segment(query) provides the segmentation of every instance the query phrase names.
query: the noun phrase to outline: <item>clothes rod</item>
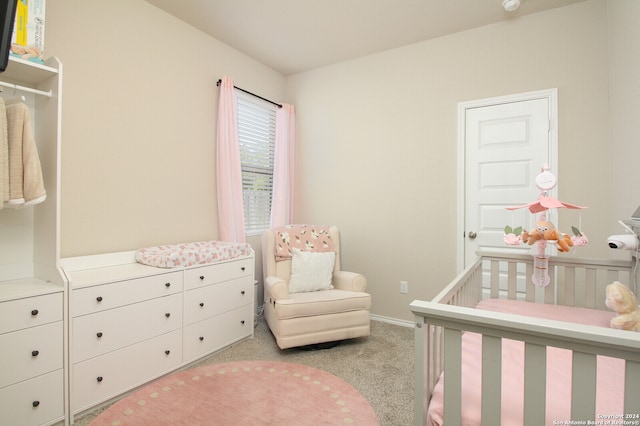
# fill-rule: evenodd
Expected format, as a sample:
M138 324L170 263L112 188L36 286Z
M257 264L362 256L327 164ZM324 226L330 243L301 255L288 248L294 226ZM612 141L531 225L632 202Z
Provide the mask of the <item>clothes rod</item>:
M250 95L270 103L278 107L278 108L282 108L282 105L270 100L260 96L248 91L238 87L234 85L234 88ZM220 85L222 81L220 78L217 82L217 86L221 86Z
M44 91L28 87L15 84L9 83L2 81L0 81L0 86L11 88L22 91L50 97L52 96L52 92L51 90L47 91Z

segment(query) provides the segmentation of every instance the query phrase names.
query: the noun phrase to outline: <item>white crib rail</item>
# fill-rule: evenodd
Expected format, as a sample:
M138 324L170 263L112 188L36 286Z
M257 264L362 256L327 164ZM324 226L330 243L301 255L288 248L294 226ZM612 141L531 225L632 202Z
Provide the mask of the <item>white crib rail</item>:
M632 413L640 407L640 338L634 333L592 326L574 325L562 322L487 311L480 312L472 308L445 305L432 302L416 301L411 304L411 310L423 321L416 324L416 348L425 346L424 326L442 327L444 336L443 349L446 354L445 373L445 418L448 424L460 424L461 339L463 330L483 334L483 359L500 360L501 339L506 338L525 342L525 424L540 425L545 423L545 407L546 346L569 349L573 351L572 418L579 419L595 418L596 355L603 355L626 360L625 383L625 412ZM499 420L491 416L500 414L500 363L483 362L483 391L482 424L499 424ZM423 401L420 401L420 419L416 424L424 425ZM425 360L416 358L416 367Z
M623 331L472 309L482 299L483 291L493 297L520 298L531 301L604 309L604 287L613 280L631 282L631 266L629 262L585 259L550 258L551 283L546 289L527 284L524 292L518 290L518 274L529 277L533 269L531 256L483 253L481 258L464 271L431 302L415 301L409 306L416 318L415 338L416 392L415 425L424 425L428 403L441 372L445 371L444 395L446 424L460 424L461 337L465 330L483 334L483 359L490 359L494 362L483 362L482 375L483 379L482 424L499 424L501 396L499 391L501 368L500 362L501 338L525 341L525 424L537 425L544 424L546 347L550 346L569 349L573 352L572 416L576 418L594 418L596 359L597 354L626 359L625 406L629 414L640 407L640 335ZM506 290L501 290L501 283L506 284Z

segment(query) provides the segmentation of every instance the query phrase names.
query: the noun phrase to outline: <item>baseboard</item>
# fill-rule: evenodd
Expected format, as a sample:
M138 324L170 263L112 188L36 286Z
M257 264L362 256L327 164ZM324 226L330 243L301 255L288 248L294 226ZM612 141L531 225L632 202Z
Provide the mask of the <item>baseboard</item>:
M378 315L372 315L374 314L370 315L370 319L374 321L378 321L400 326L412 328L414 327L414 322L410 321L397 319Z

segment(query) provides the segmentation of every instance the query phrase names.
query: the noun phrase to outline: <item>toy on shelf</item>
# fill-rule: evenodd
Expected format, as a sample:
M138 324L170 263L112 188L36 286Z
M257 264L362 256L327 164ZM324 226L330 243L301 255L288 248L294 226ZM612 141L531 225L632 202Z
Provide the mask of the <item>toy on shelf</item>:
M549 192L557 185L557 178L549 171L550 167L546 164L542 166L542 172L534 178L536 186L540 191L539 197L531 203L507 208L509 210L514 210L526 208L533 214L538 214L536 225L533 229L526 231L521 227L513 228L509 226L505 226L504 242L509 245L516 245L525 244L532 245L537 243L537 252L534 256L534 272L532 278L533 283L538 286L547 286L550 282L548 271L548 256L546 250L548 243L555 244L559 252L568 252L573 247L586 245L589 241L579 227L572 226L573 236L558 231L553 223L548 220L547 213L549 209L565 208L572 209L584 209L585 207L562 202L550 196Z

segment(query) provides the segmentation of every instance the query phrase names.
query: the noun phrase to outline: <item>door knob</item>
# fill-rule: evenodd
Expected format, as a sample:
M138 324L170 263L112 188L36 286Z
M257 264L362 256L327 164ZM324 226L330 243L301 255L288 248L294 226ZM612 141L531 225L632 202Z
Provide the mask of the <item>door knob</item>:
M477 233L473 231L471 231L468 233L468 237L473 240L474 239L477 237Z

